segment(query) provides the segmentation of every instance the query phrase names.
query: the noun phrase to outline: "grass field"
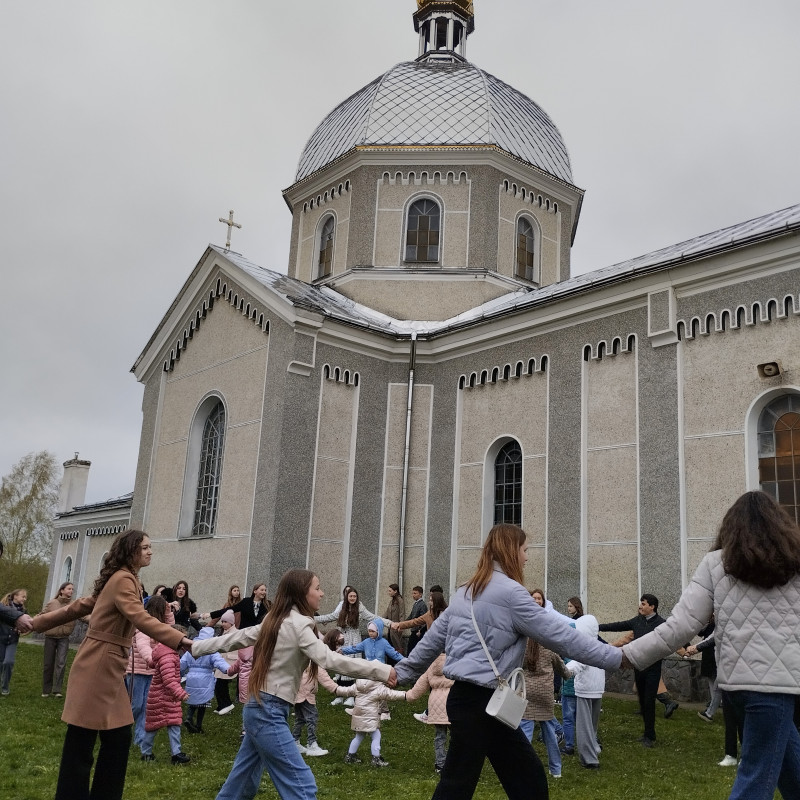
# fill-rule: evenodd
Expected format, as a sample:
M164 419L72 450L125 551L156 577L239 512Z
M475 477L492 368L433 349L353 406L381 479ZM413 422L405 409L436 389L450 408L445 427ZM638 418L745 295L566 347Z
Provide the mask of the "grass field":
M662 720L660 704L657 722L658 746L646 751L635 741L641 733L641 719L634 715L635 702L607 696L599 730L603 744L600 771L584 771L573 757L564 757L563 778L549 782L552 800L657 800L690 797L694 800L722 800L728 796L736 769L721 767L723 732L721 716L710 726L697 718L696 707L679 709L670 720ZM392 720L383 725L383 756L391 765L382 769L342 763L351 735L348 718L341 706L330 707L331 696L321 689L318 699L320 714L318 739L331 755L308 759L319 786L319 797L328 800L365 800L370 797L391 800L421 800L431 797L438 780L433 770L433 729L414 721L412 713L425 707L424 699L416 704L392 703ZM53 797L65 727L59 719L63 700L41 697L42 647L21 641L9 696L0 699L0 748L3 758L0 796L6 800L42 800ZM126 800L189 800L214 798L229 771L239 743L241 706L223 718L207 711L204 735L183 734L183 749L193 760L187 766L171 766L166 732L160 732L155 742L156 763L142 764L138 749L131 750L125 796ZM503 791L487 763L476 794L476 799L503 798ZM265 775L259 798L277 799L277 794ZM547 760L543 745L534 744L541 758ZM362 744L362 758L367 756L368 740Z

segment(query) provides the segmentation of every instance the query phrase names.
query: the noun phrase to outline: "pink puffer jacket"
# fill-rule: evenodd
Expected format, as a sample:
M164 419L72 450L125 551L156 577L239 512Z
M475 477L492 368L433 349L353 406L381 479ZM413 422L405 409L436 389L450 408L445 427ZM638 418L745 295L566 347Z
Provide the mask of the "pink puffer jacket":
M254 646L239 649L237 661L229 667L228 674L232 676L238 673L239 677L238 693L240 703L247 703L249 699L248 693L249 677L252 670L252 661Z
M411 702L421 697L426 691L430 690L430 696L428 700L428 710L427 723L435 725L449 725L450 721L447 715L446 707L449 691L455 682L443 676L443 668L445 661L445 654L441 654L429 667L406 694L407 701Z
M145 728L148 732L168 726L182 724L182 701L190 698L180 684L180 661L176 651L161 643L157 643L153 650L153 658L154 676L148 693Z

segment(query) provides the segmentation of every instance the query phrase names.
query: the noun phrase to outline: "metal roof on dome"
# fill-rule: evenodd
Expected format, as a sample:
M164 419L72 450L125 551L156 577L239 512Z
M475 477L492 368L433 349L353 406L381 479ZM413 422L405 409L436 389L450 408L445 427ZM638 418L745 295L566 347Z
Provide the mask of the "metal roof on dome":
M531 99L507 84L468 62L443 63L430 60L400 63L343 102L324 119L306 144L298 165L296 181L300 181L359 146L442 146L479 145L494 146L571 184L572 176L568 152L558 129L546 113Z
M729 250L800 230L800 203L772 213L687 240L626 261L540 288L522 287L444 321L420 321L398 320L354 301L326 286L309 284L257 265L238 254L210 244L211 249L228 260L286 301L344 323L390 336L405 337L413 333L431 337L507 314L530 309L591 290L634 279L640 275L663 270Z

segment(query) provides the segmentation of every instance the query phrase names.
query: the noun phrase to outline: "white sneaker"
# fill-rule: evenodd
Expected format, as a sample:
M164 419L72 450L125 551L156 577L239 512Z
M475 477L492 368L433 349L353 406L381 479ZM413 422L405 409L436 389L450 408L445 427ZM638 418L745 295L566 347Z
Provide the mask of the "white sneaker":
M306 747L305 747L301 744L299 740L295 740L298 749L300 753L300 754L304 755L308 752Z
M329 751L320 747L316 741L312 745L308 746L305 750L305 755L310 756L323 756L328 755Z
M217 712L220 715L225 715L231 712L234 708L233 704L231 704L223 708Z
M414 712L413 717L420 722L423 723L427 724L428 715L424 712L420 713L415 713Z
M737 765L737 759L729 755L725 755L722 761L720 761L718 765L724 767Z
M344 704L344 705L349 707L353 707L355 702L353 697L349 697L345 699Z
M345 711L347 714L352 716L354 712L354 709L352 708L346 708Z
M380 714L380 717L381 721L390 721L391 717L390 713L386 712Z
M332 706L340 705L344 702L344 698L340 697L336 697L331 703Z

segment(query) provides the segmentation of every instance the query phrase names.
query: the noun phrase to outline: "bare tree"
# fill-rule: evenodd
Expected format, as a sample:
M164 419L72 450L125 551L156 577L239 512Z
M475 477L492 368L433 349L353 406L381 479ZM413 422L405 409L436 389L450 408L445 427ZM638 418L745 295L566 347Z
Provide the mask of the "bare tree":
M12 467L11 472L2 478L0 485L0 537L4 542L4 559L9 565L16 564L46 563L49 559L52 544L53 520L58 499L60 472L59 465L54 455L46 450L26 455Z

